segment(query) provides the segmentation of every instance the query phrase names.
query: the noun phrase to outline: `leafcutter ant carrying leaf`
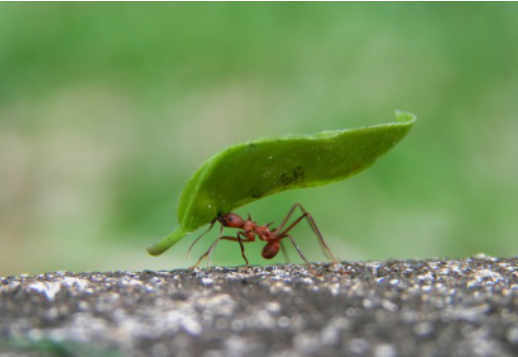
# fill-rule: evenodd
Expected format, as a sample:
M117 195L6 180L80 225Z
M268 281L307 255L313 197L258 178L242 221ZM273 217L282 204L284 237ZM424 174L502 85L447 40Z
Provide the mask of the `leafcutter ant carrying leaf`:
M187 234L209 223L209 231L217 221L223 226L240 229L235 236L220 236L194 266L210 255L220 240L229 240L237 242L240 246L243 258L247 263L243 243L253 242L256 237L267 243L262 252L262 257L270 259L283 249L283 239L288 238L304 261L308 262L288 232L303 219L307 221L315 234L326 256L336 263L336 259L325 242L311 215L299 203L293 206L279 227L270 229L268 225L257 225L250 217L246 220L231 211L236 208L269 195L291 189L318 186L344 179L359 172L373 164L376 159L391 148L405 136L416 121L415 115L396 110L396 121L357 129L347 129L321 132L313 135L260 139L230 147L208 159L193 175L182 192L178 207L178 220L180 224L175 231L148 249L149 254L158 255L164 252ZM297 207L301 210L301 215L293 223L286 225ZM201 235L193 243L197 242Z

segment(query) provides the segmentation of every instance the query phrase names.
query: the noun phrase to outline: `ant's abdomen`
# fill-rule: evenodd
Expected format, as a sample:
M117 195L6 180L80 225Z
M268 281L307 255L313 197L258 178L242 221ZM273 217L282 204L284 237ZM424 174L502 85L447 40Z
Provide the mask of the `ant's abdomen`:
M276 256L280 248L280 243L277 241L273 241L268 243L264 246L264 247L262 251L262 257L266 259L270 259Z

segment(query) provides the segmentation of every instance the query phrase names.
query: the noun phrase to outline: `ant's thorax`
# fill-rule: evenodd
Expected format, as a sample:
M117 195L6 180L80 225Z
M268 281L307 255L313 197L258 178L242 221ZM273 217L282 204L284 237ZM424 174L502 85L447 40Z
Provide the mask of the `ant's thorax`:
M270 230L267 226L256 226L255 228L255 232L261 240L266 241L270 241L275 240L274 234Z
M249 219L245 221L244 222L241 228L248 239L248 240L253 241L255 241L255 237L256 233L255 234L256 223Z
M257 226L257 224L253 221L249 219L245 221L242 227L243 230L247 233L255 231L255 229Z
M241 227L244 231L244 234L251 240L255 240L256 235L260 240L265 241L269 241L273 239L273 234L267 226L261 226L256 223L250 219L246 219Z

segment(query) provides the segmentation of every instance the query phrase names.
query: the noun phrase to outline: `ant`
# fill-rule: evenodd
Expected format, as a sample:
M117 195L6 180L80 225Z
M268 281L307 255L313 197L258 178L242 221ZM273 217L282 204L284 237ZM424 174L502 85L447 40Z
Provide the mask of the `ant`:
M191 269L195 268L206 258L210 259L211 254L220 240L228 240L238 242L241 249L241 254L246 264L250 264L246 256L243 243L255 242L256 237L267 243L262 250L262 257L266 259L271 259L277 255L280 249L288 261L287 253L282 240L288 238L304 262L310 267L310 264L297 245L294 239L289 233L294 227L304 219L306 220L317 237L324 254L335 263L338 262L327 245L313 218L303 207L300 203L295 203L291 208L280 225L276 228L270 228L272 222L265 225L259 225L251 219L250 214L246 220L237 214L233 213L219 214L215 219L211 221L209 228L194 240L188 250L188 255L196 243L207 233L211 230L217 221L221 224L220 231L221 235L224 227L240 229L235 236L220 235L210 246L208 250L201 256ZM286 226L289 220L297 207L301 210L302 214L288 226Z

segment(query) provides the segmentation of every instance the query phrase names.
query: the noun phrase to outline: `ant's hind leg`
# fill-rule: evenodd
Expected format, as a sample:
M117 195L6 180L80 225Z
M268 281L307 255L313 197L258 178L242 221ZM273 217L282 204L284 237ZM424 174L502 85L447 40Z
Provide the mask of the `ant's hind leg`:
M308 223L316 236L323 252L325 256L336 264L338 261L329 248L326 243L311 214L303 208L303 206L299 203L295 203L290 210L287 217L288 218L293 212L297 207L304 213L299 217L286 228L281 234L282 236L288 232L295 226L303 219L305 218Z
M292 215L294 211L297 207L298 206L303 207L298 203L297 203L293 205L288 212L285 217L280 224L276 229L276 230L280 232L284 227L285 226Z
M287 264L288 263L290 262L288 254L285 246L282 240L280 240L280 245L282 253Z
M291 235L287 234L286 235L292 244L295 248L297 252L302 259L305 263L308 269L311 273L315 273L315 271L311 266L311 264L306 258L300 249Z
M313 231L317 237L322 250L326 256L336 264L338 261L328 246L324 239L322 234L317 226L315 221L311 215L300 206L300 208L305 211L304 212L306 215L306 219L308 222Z

